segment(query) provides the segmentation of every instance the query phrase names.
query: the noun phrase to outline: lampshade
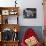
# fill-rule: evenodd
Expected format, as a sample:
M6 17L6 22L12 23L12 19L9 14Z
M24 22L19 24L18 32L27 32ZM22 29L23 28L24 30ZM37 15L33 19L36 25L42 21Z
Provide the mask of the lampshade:
M14 32L17 32L17 29L15 27Z

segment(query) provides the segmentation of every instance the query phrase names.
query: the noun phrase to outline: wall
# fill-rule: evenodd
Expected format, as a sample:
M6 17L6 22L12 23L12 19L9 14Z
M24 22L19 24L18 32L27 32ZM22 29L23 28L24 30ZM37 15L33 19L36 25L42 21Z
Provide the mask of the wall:
M20 20L20 25L25 26L43 26L43 12L42 8L43 8L42 4L42 0L28 0L30 1L26 0L22 1L23 0L19 1L18 0L18 4L20 2L21 5L19 6L21 6L20 9L21 10L20 15L19 22ZM25 9L26 8L36 8L37 10L37 18L35 19L24 19L23 16L23 12L22 14L24 8Z
M18 4L17 4L19 7L19 16L20 14L19 20L19 24L22 26L43 26L43 9L42 11L43 7L42 4L42 0L20 0L22 1L18 0L17 1ZM36 8L37 10L37 18L33 19L24 19L23 16L23 9L25 9L26 8ZM16 0L8 0L10 1L6 0L0 0L0 6L4 7L5 6L15 6L15 5L14 1Z

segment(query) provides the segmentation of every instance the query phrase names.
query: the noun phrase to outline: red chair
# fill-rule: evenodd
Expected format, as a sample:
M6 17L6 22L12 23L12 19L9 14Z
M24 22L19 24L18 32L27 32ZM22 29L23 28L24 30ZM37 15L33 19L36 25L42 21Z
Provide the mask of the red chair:
M25 42L25 39L29 39L27 38L34 36L37 40L37 36L36 33L32 30L34 29L28 28L30 29L27 29L25 33L23 38L22 39L21 46L27 46ZM41 46L41 44L39 42L39 40L35 46Z

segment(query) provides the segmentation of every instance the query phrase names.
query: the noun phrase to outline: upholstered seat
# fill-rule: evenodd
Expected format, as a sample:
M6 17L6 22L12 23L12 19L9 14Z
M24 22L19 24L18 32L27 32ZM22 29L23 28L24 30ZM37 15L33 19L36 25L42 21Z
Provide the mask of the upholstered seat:
M38 39L37 39L37 34L34 32L34 30L30 28L26 30L25 34L24 34L24 37L22 38L22 41L21 44L22 46L32 46L31 43L33 44L34 43L35 43L34 46L41 46L41 45ZM32 42L29 42L29 41L32 41ZM28 44L28 43L30 43ZM34 40L34 41L33 41ZM30 45L29 45L30 44Z

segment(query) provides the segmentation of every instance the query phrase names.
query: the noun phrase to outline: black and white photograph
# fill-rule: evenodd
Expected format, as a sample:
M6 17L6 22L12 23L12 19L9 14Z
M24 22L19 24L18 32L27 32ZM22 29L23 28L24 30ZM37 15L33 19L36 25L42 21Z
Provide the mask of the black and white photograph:
M36 8L27 8L23 10L23 14L24 18L36 18Z

